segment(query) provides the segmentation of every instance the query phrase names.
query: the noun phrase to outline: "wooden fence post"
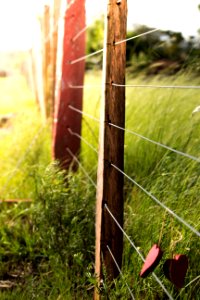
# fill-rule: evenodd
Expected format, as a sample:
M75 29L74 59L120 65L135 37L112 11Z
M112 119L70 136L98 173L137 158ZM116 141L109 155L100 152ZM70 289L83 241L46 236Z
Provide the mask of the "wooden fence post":
M46 111L46 116L48 117L50 116L51 106L51 102L50 95L51 97L50 90L50 77L51 57L51 43L50 20L50 6L45 4L44 9L43 29L43 74L44 94L44 99Z
M100 141L98 168L97 191L96 218L96 229L95 272L99 282L102 277L102 264L104 264L109 279L111 280L118 276L119 272L108 250L107 245L109 246L119 266L121 266L122 261L123 243L123 234L111 217L105 208L104 204L108 204L107 205L122 227L123 223L123 175L111 166L111 162L123 171L124 165L124 132L109 125L110 122L124 128L125 122L125 87L116 87L112 85L113 82L123 84L125 84L126 43L122 43L117 45L115 43L126 38L127 4L127 0L108 0L108 6L106 30L107 31L105 44L107 48L104 54L104 66L105 88L104 98L102 102L101 114ZM101 298L96 288L95 295L95 299Z
M69 104L82 111L82 105L83 89L74 89L69 86L72 85L83 85L84 72L85 68L85 61L82 60L74 64L70 63L72 61L85 55L85 33L81 34L77 40L73 42L73 38L85 27L85 0L79 0L73 1L67 0L68 7L65 14L64 29L64 36L62 49L58 49L59 55L62 62L62 68L59 80L59 89L58 89L55 101L55 107L53 135L53 158L59 160L63 169L68 169L73 159L67 150L68 147L75 156L79 153L80 147L80 139L70 133L70 129L80 135L81 133L81 115L70 109ZM57 74L59 74L59 70L57 70Z
M43 39L42 28L42 20L38 18L36 24L36 33L34 37L34 45L32 49L31 53L33 64L33 71L35 74L34 76L36 88L36 95L38 100L40 112L41 111L43 122L46 122L46 111L44 99L44 91L43 72L43 57L42 59L43 44L42 37Z
M29 50L29 53L31 65L31 70L33 85L33 90L35 97L36 102L39 108L40 108L39 94L38 92L37 81L36 64L34 56L34 53L33 48Z
M57 54L58 36L58 27L60 15L61 4L61 0L54 0L53 5L53 28L52 47L52 117L54 113L55 103L55 95L56 81L56 77L57 59Z

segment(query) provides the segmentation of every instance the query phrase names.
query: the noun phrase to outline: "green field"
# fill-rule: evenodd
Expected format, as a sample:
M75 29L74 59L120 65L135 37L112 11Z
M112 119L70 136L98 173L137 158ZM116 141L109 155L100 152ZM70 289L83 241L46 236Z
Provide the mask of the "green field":
M33 204L1 204L0 225L1 242L0 247L0 299L92 299L93 288L95 284L94 269L95 189L81 169L75 174L66 174L59 170L56 162L51 163L51 125L43 125L33 97L23 77L13 76L0 80L0 98L1 114L14 113L14 116L6 126L0 129L0 152L1 158L0 199L17 198L32 198ZM125 178L125 204L124 229L144 256L154 243L161 242L161 246L164 251L163 259L155 272L175 299L199 299L200 289L199 290L200 247L199 238L185 226L175 219L143 192ZM200 230L200 219L199 214L200 168L198 162L172 152L127 132L125 132L125 172L132 178L197 230ZM126 128L148 138L199 158L200 113L192 114L193 110L200 105L199 90L191 89L158 89L138 88L126 88ZM142 262L138 255L125 239L122 272L136 299L168 299L152 276L142 280L138 275L142 266ZM178 290L163 276L162 266L164 261L177 253L186 254L189 259L189 267L185 281L185 288ZM148 76L139 75L135 78L128 72L127 84L185 85L200 85L200 80L190 73L178 74L174 76ZM129 293L124 281L119 277L111 288L106 280L105 274L105 282L102 292L102 299L130 299ZM84 111L98 118L101 95L101 86L84 90ZM81 161L85 169L92 178L96 181L97 156L95 152L82 142L81 153ZM98 145L98 122L83 116L82 136L97 149ZM86 73L85 83L101 85L101 75L98 71ZM67 180L68 184L63 184Z

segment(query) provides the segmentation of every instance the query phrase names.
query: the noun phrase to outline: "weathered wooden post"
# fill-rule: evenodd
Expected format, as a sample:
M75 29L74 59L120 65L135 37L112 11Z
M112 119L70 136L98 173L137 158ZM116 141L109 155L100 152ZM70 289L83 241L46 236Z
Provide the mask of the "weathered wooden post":
M46 111L46 116L49 117L50 115L51 108L50 89L50 77L51 57L51 42L50 37L51 39L50 24L50 6L45 4L44 8L44 12L43 29L43 74L44 94L44 99Z
M33 65L33 74L35 73L34 77L35 81L36 91L36 96L38 100L39 106L39 107L43 121L44 122L46 122L46 111L44 99L44 92L43 71L43 58L41 54L42 54L43 46L43 40L42 42L43 35L41 26L42 24L42 20L38 18L36 23L35 30L35 35L33 36L34 40L33 49L31 50L31 54Z
M36 67L36 63L35 61L33 48L29 50L30 61L31 63L31 69L33 85L33 89L35 97L36 102L39 108L40 108L39 95L37 84L37 78Z
M80 148L80 140L70 133L70 129L80 135L81 131L81 114L79 114L69 108L70 105L82 111L82 105L83 89L75 89L71 88L71 85L83 85L85 65L85 61L81 60L76 63L71 63L72 61L85 55L85 35L84 33L79 36L78 40L73 41L73 39L85 26L85 0L68 1L68 0L64 23L64 37L62 45L61 44L62 49L58 49L58 53L61 64L60 77L59 74L59 70L57 69L59 78L57 78L57 85L57 93L55 101L55 107L53 137L53 157L60 161L61 166L65 169L68 169L72 161L72 157L67 150L69 148L74 155L78 155Z
M52 55L52 95L52 114L54 113L55 97L56 79L57 58L57 54L58 36L58 27L60 15L61 5L61 0L54 0L53 5L53 27L52 46L52 51L51 49Z
M105 43L106 51L104 51L104 77L105 83L104 98L102 102L101 114L100 145L98 167L97 193L96 216L96 245L95 256L96 254L95 269L96 274L99 284L102 277L102 264L104 264L109 279L111 280L118 276L119 272L108 250L107 245L109 246L119 266L121 266L122 261L123 243L123 235L118 227L107 211L104 205L106 204L122 227L123 221L123 175L111 166L111 162L123 170L124 166L124 132L108 125L112 123L124 128L125 120L125 87L113 87L112 83L118 83L125 84L126 43L114 44L126 38L127 4L127 0L108 0L108 6L106 32L106 39ZM100 299L98 289L95 290L95 299Z

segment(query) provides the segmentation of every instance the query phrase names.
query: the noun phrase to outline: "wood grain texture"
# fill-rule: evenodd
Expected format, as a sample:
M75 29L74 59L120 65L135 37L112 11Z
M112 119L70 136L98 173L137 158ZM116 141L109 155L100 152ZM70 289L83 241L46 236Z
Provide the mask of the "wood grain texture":
M107 244L112 252L119 266L121 267L123 247L123 235L121 231L105 209L104 204L106 203L113 214L121 225L123 225L123 175L110 165L112 163L122 170L124 169L124 132L108 125L110 122L124 128L125 122L125 87L114 87L111 83L116 82L125 84L126 45L125 43L116 46L115 43L126 38L127 6L127 0L118 1L114 0L110 0L108 4L107 24L106 53L106 57L104 57L104 66L105 92L101 110L100 148L98 167L97 195L96 214L96 259L95 268L96 276L100 279L102 276L102 263L104 263L106 268L107 273L111 280L119 275L119 273L107 248ZM99 299L97 293L94 299Z

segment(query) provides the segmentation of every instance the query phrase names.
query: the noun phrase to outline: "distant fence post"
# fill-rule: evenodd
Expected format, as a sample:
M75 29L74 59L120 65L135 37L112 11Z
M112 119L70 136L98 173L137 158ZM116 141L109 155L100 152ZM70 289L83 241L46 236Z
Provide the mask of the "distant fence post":
M46 122L46 110L44 100L44 92L43 71L43 58L41 54L42 52L43 47L43 43L42 39L43 37L41 25L42 20L41 19L37 19L36 25L35 27L36 33L34 37L34 45L32 49L31 54L33 65L33 73L36 89L36 97L38 100L39 108L42 116L43 122Z
M111 166L111 162L123 170L124 168L124 132L108 125L112 123L124 128L125 122L125 87L116 87L112 85L113 82L123 84L125 83L126 42L116 45L114 43L126 39L127 7L127 1L123 0L119 1L115 0L108 0L107 25L107 37L105 43L107 47L104 56L104 66L105 88L104 98L102 103L101 114L100 139L100 146L98 166L97 193L96 216L96 229L95 272L99 282L102 277L102 265L103 263L110 281L118 276L119 272L108 250L107 245L109 246L119 266L121 266L122 261L123 243L123 234L105 209L104 204L106 204L122 227L123 224L123 175ZM95 294L95 299L100 299L97 288Z
M45 4L44 8L43 27L43 82L44 94L44 98L46 113L46 117L49 117L50 113L51 100L50 99L50 77L51 57L50 59L51 51L50 31L50 6Z
M38 90L37 81L36 64L34 55L34 51L33 48L29 50L31 65L31 69L33 85L34 97L35 95L36 102L39 108L40 106L39 94Z
M69 86L72 85L83 85L85 62L84 60L77 62L79 63L72 64L69 62L85 55L85 33L81 34L75 42L73 39L85 26L85 0L67 1L67 7L64 24L64 35L63 44L61 45L62 49L58 49L61 64L60 77L59 74L59 70L57 69L58 78L57 79L59 85L55 101L55 107L53 135L53 158L59 160L63 169L68 169L73 159L72 158L67 150L68 147L75 156L80 152L80 139L70 134L69 128L70 129L78 134L81 132L81 115L75 112L69 108L69 104L82 111L82 105L83 89L74 89Z
M55 99L55 95L56 81L56 77L57 59L57 55L58 37L58 30L60 14L61 6L61 0L54 0L53 3L53 28L52 47L52 117L54 113Z

